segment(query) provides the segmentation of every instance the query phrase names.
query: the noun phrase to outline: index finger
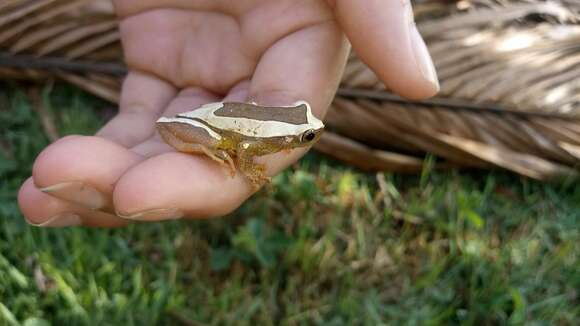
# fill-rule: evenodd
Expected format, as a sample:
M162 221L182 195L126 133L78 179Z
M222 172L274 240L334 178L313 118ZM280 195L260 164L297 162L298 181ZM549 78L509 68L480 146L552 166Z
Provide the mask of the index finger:
M281 39L269 48L262 57L254 73L249 90L248 100L264 105L288 105L300 100L304 100L310 104L314 114L320 118L325 115L333 99L342 75L350 47L346 39L340 29L333 20L325 20L302 29ZM275 174L296 160L306 152L303 150L295 150L281 158L264 159L266 165L269 169L271 175Z

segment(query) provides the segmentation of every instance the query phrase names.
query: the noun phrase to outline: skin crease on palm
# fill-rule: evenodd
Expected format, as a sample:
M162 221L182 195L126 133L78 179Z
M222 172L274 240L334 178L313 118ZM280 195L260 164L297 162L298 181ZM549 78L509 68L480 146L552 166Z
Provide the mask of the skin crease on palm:
M225 101L253 101L265 105L286 105L299 100L309 101L317 117L323 117L337 89L351 45L360 57L392 90L405 97L419 99L434 95L438 90L437 77L426 48L414 25L410 4L404 0L304 0L257 0L253 1L209 0L116 0L114 4L120 19L120 29L126 60L131 70L123 84L119 113L94 136L68 136L48 146L38 157L33 167L33 176L23 184L18 197L21 210L29 223L46 227L78 226L109 227L123 226L133 221L157 221L178 218L207 218L225 215L240 206L252 193L251 186L239 172L233 179L217 164L206 157L175 152L155 132L154 123L161 116L172 116L208 102ZM267 166L268 174L274 175L297 160L306 150L296 150L288 154L281 153L260 158Z

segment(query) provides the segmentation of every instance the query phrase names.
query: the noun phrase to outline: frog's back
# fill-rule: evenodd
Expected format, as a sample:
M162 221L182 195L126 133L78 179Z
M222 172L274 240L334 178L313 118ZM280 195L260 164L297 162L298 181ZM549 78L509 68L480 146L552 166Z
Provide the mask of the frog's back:
M222 107L215 109L212 113L207 116L206 122L210 125L220 129L235 131L247 136L260 137L277 137L291 135L297 135L312 127L309 123L309 107L306 105L301 105L285 107L270 107L254 105L250 105L243 103L224 103Z
M260 106L253 104L228 102L230 103L212 103L206 104L192 111L180 114L177 116L198 120L217 130L234 132L251 137L276 137L292 135L298 135L310 129L321 129L323 125L321 121L312 116L309 105L305 102L301 101L292 106L286 107L270 107Z
M219 122L220 120L231 119L246 119L258 122L260 121L267 122L267 121L274 122L297 125L303 125L308 123L308 107L305 105L286 107L272 107L253 105L249 105L245 103L237 103L232 102L228 103L222 103L221 107L216 106L212 116L207 117L212 120L207 122Z
M205 104L198 108L191 111L186 112L178 114L177 116L187 118L194 119L198 119L202 121L207 122L213 117L213 113L224 106L224 103L219 102L217 103L211 103Z

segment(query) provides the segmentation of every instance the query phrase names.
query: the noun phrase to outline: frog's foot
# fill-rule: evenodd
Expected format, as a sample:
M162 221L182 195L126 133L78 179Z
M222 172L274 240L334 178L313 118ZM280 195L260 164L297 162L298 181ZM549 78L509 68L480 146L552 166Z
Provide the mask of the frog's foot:
M271 182L271 177L268 177L265 172L265 166L261 164L255 164L254 162L252 169L245 172L244 172L246 176L250 181L255 191L264 185Z
M227 167L229 171L230 177L234 177L236 173L236 167L234 162L230 155L226 152L222 150L219 150L215 152L216 158L222 160L222 165L227 165Z
M224 167L228 169L231 178L235 177L236 172L236 168L233 160L228 153L222 150L215 150L213 151L209 149L202 145L198 145L203 152L205 154L212 159L217 162Z
M258 190L260 188L267 183L271 182L271 178L266 175L266 170L264 165L255 163L249 160L244 162L240 162L240 168L241 172L245 175L250 182L254 191Z
M260 156L260 153L262 145L260 142L245 141L238 144L237 160L238 166L241 172L247 177L251 184L254 191L258 190L262 186L266 183L270 182L271 178L266 175L266 169L265 165L259 164L254 162L254 157Z

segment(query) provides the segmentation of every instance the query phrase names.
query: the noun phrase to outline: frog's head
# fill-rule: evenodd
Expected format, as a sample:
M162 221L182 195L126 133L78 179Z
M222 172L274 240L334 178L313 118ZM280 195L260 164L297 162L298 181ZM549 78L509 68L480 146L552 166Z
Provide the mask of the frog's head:
M283 138L282 145L283 148L289 148L287 149L293 148L311 146L317 142L323 131L323 127L318 129L310 129L306 130L300 134L294 136L290 135L282 137Z
M310 146L317 142L321 135L324 129L324 125L323 122L313 115L310 107L308 103L304 101L300 101L293 104L294 109L293 112L303 112L303 117L300 123L285 121L284 126L280 125L280 127L287 128L287 134L284 138L287 147L303 147Z
M299 147L310 146L317 142L319 139L324 129L324 127L312 126L312 128L304 131L300 134L293 137L292 142L296 143L295 144L295 147Z

